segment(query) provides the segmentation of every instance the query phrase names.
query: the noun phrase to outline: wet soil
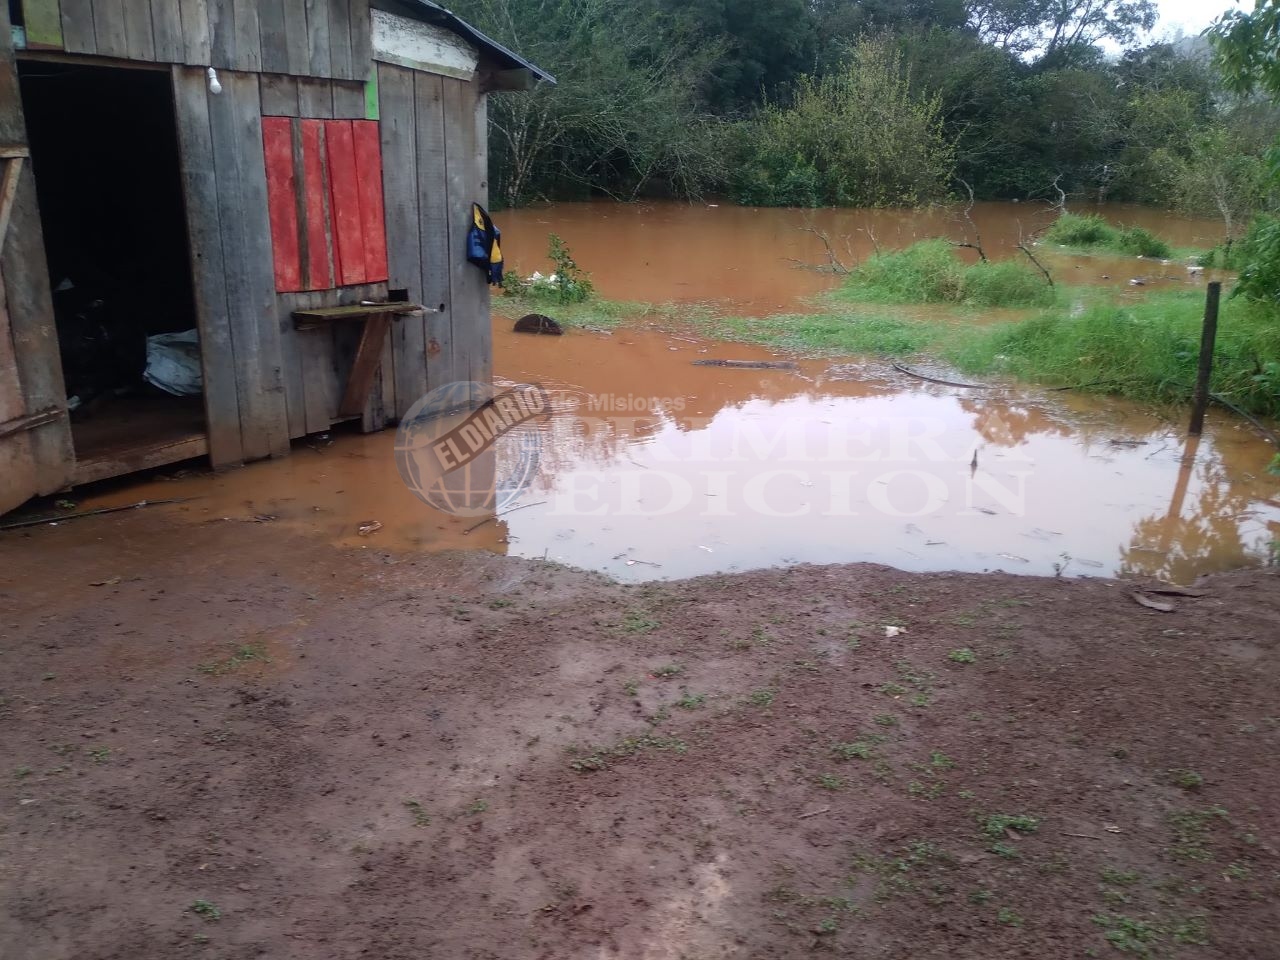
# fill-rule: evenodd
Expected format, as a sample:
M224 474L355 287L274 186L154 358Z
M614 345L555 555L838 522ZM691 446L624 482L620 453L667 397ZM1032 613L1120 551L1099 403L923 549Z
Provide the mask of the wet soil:
M544 562L473 553L418 556L334 547L274 523L190 523L184 503L0 537L0 757L0 955L9 958L540 958L985 958L1150 955L1192 958L1275 958L1280 896L1280 725L1276 711L1280 592L1274 573L1257 571L1210 577L1165 613L1135 603L1132 582L899 572L879 565L809 566L630 587Z

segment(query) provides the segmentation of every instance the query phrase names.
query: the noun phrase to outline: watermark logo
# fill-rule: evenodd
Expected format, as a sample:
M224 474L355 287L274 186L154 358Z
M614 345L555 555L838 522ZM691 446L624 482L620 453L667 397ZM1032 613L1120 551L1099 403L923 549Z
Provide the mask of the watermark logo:
M411 407L398 428L395 447L396 466L406 486L428 505L455 515L477 516L500 510L511 504L530 483L539 467L542 436L536 421L550 413L551 403L547 392L538 385L520 384L499 392L490 385L473 382L456 382L431 390Z

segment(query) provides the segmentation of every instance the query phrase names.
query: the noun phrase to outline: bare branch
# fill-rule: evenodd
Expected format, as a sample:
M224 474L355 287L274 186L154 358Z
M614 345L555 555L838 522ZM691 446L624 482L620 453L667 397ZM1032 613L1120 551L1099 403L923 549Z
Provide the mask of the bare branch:
M840 260L833 249L828 234L812 225L809 225L798 229L812 234L819 238L825 249L828 260L828 265L825 269L833 273L841 275L848 275L851 271L850 267ZM848 237L845 237L847 249L848 247Z
M1018 221L1019 237L1017 247L1039 270L1044 276L1049 286L1054 288L1055 284L1050 273L1040 261L1035 256L1025 241L1022 229L1021 220Z
M974 237L973 242L965 241L961 242L953 241L952 245L957 247L974 249L982 262L988 262L988 258L985 253L977 226L971 215L972 209L975 203L974 192L972 186L961 178L956 177L957 181L965 187L968 195L968 203L963 212L963 217L971 229Z

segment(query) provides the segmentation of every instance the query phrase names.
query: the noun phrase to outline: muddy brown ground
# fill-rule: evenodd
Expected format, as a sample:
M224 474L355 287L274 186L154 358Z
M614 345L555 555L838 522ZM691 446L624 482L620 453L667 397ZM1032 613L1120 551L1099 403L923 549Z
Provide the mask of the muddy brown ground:
M876 566L806 567L629 587L550 564L471 553L413 557L330 547L262 523L181 523L158 508L0 537L0 956L7 958L498 958L695 960L831 956L881 958L1121 957L1274 958L1280 955L1280 749L1280 584L1270 571L1216 576L1166 614L1136 605L1130 583L911 573Z

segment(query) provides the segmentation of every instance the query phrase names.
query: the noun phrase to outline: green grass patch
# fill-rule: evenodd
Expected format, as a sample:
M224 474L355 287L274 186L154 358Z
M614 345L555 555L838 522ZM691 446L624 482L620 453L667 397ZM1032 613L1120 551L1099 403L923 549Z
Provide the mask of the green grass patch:
M1133 302L1084 301L1077 311L1050 311L1021 322L968 327L955 331L941 351L960 371L971 375L996 374L1099 392L1116 393L1144 402L1187 403L1196 372L1204 306L1203 294L1193 291L1149 294ZM1280 416L1280 311L1274 306L1228 297L1221 307L1212 389L1253 414Z
M1042 277L1028 266L1013 260L964 264L948 241L932 238L902 250L879 253L870 258L852 272L843 285L832 297L837 300L884 304L942 303L981 307L1024 307L1049 306L1057 302L1057 294Z
M778 315L766 317L722 318L710 321L706 333L723 339L757 343L784 350L806 353L895 356L917 353L927 347L935 338L935 330L928 324L890 315L860 314L840 311L831 313Z
M1044 239L1054 244L1088 252L1102 251L1124 255L1166 259L1171 258L1175 252L1170 245L1142 227L1115 227L1098 214L1081 215L1064 213L1045 232Z

